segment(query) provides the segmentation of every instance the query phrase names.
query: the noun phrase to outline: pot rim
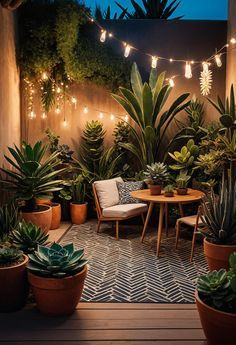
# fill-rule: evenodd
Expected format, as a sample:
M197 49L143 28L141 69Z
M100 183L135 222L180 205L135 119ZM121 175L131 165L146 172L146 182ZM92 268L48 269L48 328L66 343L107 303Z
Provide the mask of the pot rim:
M51 208L52 210L52 207L50 205L42 204L39 206L44 208L44 210L38 211L28 211L30 212L22 211L21 209L21 213L24 214L40 214L48 212Z
M229 245L215 244L209 241L208 241L206 237L204 237L204 243L206 242L208 246L214 247L218 246L216 247L225 248L229 248L236 247L236 244Z
M53 203L49 206L54 207L60 206L62 205L58 202L51 202Z
M36 279L38 278L42 280L49 281L56 281L69 280L76 276L82 275L83 273L87 272L87 270L88 264L86 264L82 270L83 271L81 271L76 274L72 276L68 276L63 278L50 278L39 276L33 273L28 270L28 275L31 276L36 277Z
M232 313L224 312L209 306L205 303L203 302L199 296L199 294L196 288L195 293L195 299L202 305L206 308L210 309L211 311L216 312L222 315L223 317L223 315L228 316L234 316L236 319L236 313Z
M88 202L83 202L85 203L79 204L74 202L70 202L70 205L74 205L79 206L88 205Z
M4 267L0 267L0 269L1 271L6 270L13 269L27 264L29 260L28 256L24 254L23 255L24 259L25 260L20 263L16 264L13 266Z

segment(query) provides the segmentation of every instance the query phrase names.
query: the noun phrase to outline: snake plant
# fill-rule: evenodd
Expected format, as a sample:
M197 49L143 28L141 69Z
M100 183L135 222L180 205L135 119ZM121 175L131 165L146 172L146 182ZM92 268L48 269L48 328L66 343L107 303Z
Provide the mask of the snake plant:
M82 270L87 263L87 260L83 259L84 251L83 249L75 250L73 243L62 246L58 243L54 243L49 247L38 245L38 249L33 254L29 254L29 262L28 267L29 271L36 275L49 278L63 278L68 276L72 276L76 274Z
M170 107L164 111L163 109L170 94L172 89L168 83L164 83L166 79L164 71L158 77L156 69L152 69L150 75L148 84L147 82L143 83L140 73L136 64L134 63L132 67L131 76L131 82L132 88L131 90L121 87L119 88L121 95L112 94L112 96L124 109L130 116L136 126L130 125L132 141L133 142L121 144L121 146L125 148L135 156L139 164L140 170L145 169L146 165L154 163L157 159L164 136L168 127L175 116L189 105L189 102L185 102L189 95L189 93L183 94L176 99Z
M11 233L11 239L14 245L21 250L26 254L32 253L36 250L38 245L42 245L47 244L48 239L49 235L44 232L37 226L36 225L29 222L28 223L23 220L19 223L18 228Z

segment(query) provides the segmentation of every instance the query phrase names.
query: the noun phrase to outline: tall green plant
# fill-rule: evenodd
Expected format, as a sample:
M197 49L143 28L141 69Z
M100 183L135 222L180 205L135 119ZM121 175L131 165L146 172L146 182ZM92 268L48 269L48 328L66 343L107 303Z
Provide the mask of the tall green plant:
M8 239L8 235L17 227L19 221L18 220L18 210L15 206L14 204L7 204L0 207L0 242L3 242Z
M165 72L161 73L158 77L156 69L152 69L149 78L149 83L143 82L136 63L132 65L131 78L132 90L121 87L120 88L121 95L112 94L113 98L121 105L130 116L136 125L133 128L131 125L131 134L133 137L134 143L123 144L121 145L134 154L140 164L141 169L145 169L145 165L153 163L157 160L158 155L160 151L160 147L167 129L171 122L177 114L188 106L190 102L185 102L189 95L189 92L178 97L170 107L168 110L163 110L165 104L171 92L171 88L169 84L165 84Z
M113 132L114 142L114 158L120 156L120 160L118 168L122 173L122 176L128 177L133 176L132 168L131 168L130 164L129 159L125 153L127 153L127 150L121 145L126 144L130 143L130 128L128 124L123 121L119 121L116 125Z

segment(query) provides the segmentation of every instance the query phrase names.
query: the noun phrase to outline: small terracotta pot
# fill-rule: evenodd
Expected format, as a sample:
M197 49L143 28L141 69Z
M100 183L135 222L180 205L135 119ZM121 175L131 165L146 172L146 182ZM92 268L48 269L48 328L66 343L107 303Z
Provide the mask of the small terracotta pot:
M15 311L21 309L25 305L29 290L29 286L27 278L27 271L26 266L28 262L28 257L24 254L24 261L20 263L10 267L0 267L0 312L6 312Z
M236 345L236 334L235 330L236 322L236 314L232 314L223 312L210 307L203 302L200 298L196 290L195 295L196 303L202 325L205 334L209 345Z
M36 199L36 204L39 205L47 205L51 206L52 205L52 201L49 199Z
M164 195L166 197L174 197L174 192L165 192Z
M45 205L40 205L41 212L40 210L35 212L22 212L21 214L23 219L27 222L31 222L39 227L46 233L49 231L51 225L52 219L52 210L51 206Z
M52 203L51 208L52 206L52 220L50 230L54 230L59 228L60 227L61 217L61 205L58 203Z
M176 190L178 195L187 195L188 192L188 188L177 188Z
M150 193L152 195L161 195L161 191L162 187L161 185L149 185Z
M70 203L70 208L71 220L73 224L77 224L77 225L85 223L85 222L87 218L87 203L84 204L80 204Z
M55 316L64 315L69 315L73 313L81 297L83 291L84 283L87 273L87 266L85 266L83 270L75 275L64 278L50 278L40 277L28 272L29 282L32 288L38 309L43 313L49 315Z
M207 259L208 266L210 271L216 270L220 270L222 268L229 269L229 259L230 255L234 252L236 252L236 245L220 245L214 244L206 240L206 237L204 240L204 253Z

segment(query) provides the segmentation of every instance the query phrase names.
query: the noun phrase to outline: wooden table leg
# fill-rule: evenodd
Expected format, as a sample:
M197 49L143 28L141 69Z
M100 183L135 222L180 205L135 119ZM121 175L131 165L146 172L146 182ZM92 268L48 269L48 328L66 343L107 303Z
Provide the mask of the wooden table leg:
M145 235L146 230L148 225L149 220L151 216L154 205L154 203L152 202L150 202L146 218L143 229L142 233L141 242L143 242Z
M157 236L157 256L159 256L161 243L162 230L163 226L163 219L164 209L165 205L162 203L161 202L160 207L159 220Z
M181 218L184 217L183 205L180 203L179 204L179 209Z
M165 229L166 235L168 238L168 203L165 203Z

